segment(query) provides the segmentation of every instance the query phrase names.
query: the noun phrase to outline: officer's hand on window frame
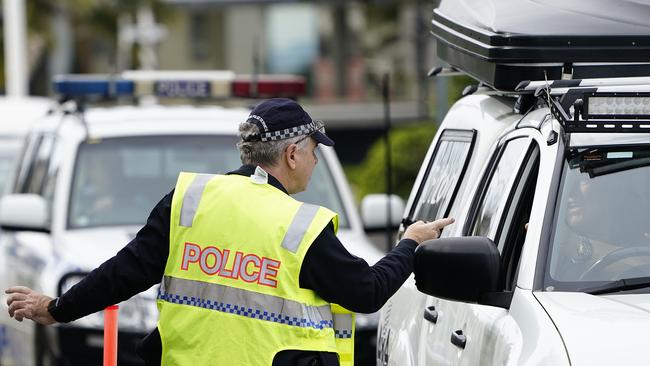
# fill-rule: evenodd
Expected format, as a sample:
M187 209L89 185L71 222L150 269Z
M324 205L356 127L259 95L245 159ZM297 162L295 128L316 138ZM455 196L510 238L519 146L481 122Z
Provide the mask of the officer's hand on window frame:
M440 235L443 228L448 225L452 224L455 220L452 218L445 218L429 222L418 221L408 226L402 238L403 239L410 239L415 241L419 244L425 241L433 239L437 239Z

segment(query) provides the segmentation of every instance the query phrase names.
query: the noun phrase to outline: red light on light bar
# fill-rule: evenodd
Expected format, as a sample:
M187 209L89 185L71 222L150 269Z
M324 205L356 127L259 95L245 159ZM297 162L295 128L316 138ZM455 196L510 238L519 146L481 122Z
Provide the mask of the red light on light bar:
M254 78L252 75L240 76L235 77L232 83L232 95L237 97L250 98L261 98L284 97L292 98L306 94L306 82L305 77L289 75L259 75Z

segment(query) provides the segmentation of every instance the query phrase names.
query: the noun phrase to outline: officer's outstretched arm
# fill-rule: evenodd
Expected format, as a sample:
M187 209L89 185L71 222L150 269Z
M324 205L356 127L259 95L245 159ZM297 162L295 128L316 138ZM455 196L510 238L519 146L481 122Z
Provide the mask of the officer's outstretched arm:
M39 293L29 288L22 286L15 286L7 289L4 293L8 294L7 303L9 311L9 315L19 321L21 321L26 318L41 324L48 325L56 323L56 320L52 317L47 308L52 298L48 296Z

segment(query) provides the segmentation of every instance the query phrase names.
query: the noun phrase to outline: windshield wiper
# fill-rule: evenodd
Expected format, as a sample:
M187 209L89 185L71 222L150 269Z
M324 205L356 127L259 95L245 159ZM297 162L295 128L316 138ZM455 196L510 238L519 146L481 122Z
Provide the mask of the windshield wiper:
M650 287L650 277L638 277L634 278L629 278L613 281L604 285L590 288L582 289L581 292L583 292L595 295L606 294L617 292L639 289Z
M585 169L592 178L595 177L637 168L646 166L650 165L650 158L647 157L643 158L629 160L610 163Z

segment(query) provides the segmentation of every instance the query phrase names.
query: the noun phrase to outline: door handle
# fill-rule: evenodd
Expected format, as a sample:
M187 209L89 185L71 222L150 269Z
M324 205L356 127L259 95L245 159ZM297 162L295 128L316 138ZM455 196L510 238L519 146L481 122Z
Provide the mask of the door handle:
M458 347L462 349L464 349L466 344L466 336L464 335L462 330L457 330L451 333L451 343Z
M428 306L428 307L424 309L424 317L426 320L435 324L437 323L438 315L438 313L434 306Z

